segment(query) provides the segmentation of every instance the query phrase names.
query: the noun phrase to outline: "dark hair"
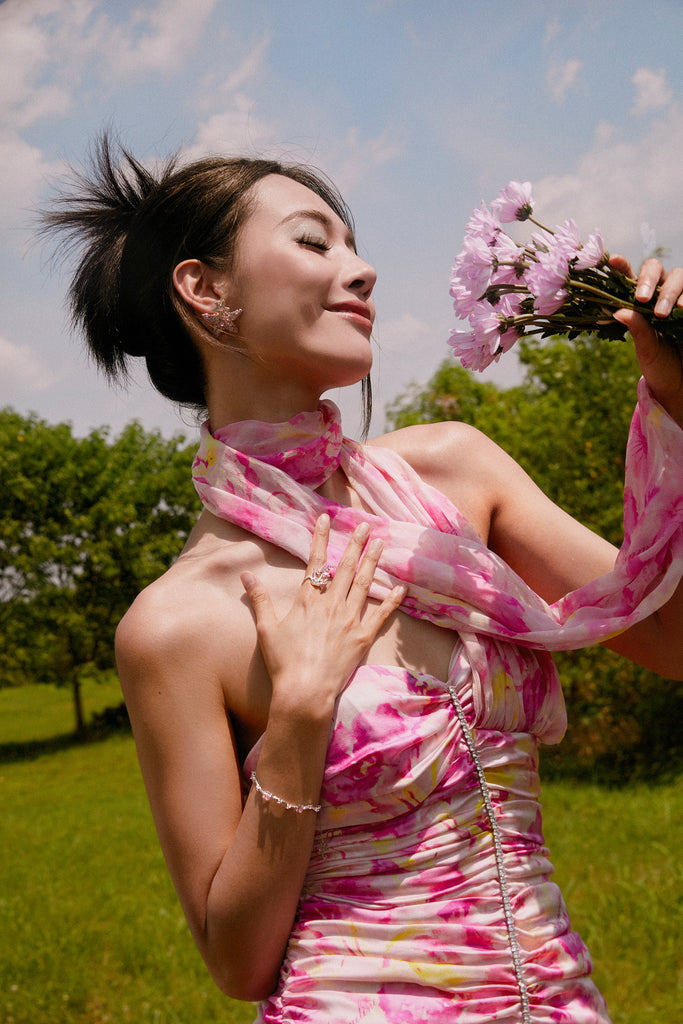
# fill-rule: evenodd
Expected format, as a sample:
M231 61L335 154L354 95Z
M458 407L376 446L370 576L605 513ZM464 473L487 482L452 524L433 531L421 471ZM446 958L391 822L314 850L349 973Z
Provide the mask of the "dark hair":
M94 143L90 168L75 177L41 216L43 232L64 232L64 248L80 250L80 258L68 293L73 322L84 331L89 350L110 381L126 380L130 357L144 357L152 383L161 394L175 402L201 408L205 407L205 384L201 358L189 331L198 324L174 289L172 275L177 263L194 258L219 271L232 269L239 232L250 212L250 190L260 180L271 173L291 178L318 194L352 232L352 215L334 185L321 174L301 165L287 165L270 159L208 158L181 166L174 156L153 173L104 132ZM370 377L363 381L364 429L368 429L371 411Z

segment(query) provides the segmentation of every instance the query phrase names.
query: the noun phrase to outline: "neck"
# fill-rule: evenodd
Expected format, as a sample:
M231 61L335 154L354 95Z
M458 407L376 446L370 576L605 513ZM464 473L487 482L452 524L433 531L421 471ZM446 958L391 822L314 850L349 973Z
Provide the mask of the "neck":
M217 430L228 424L248 420L258 420L265 423L282 423L302 412L315 412L318 408L322 392L317 388L298 381L274 379L264 372L256 373L253 362L245 366L232 366L224 373L208 372L207 404L212 430Z

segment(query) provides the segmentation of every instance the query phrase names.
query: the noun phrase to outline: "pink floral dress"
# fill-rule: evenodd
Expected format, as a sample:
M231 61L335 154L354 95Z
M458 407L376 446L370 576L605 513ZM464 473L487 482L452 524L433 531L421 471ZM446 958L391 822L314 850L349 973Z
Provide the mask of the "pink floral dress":
M625 515L626 538L615 571L549 607L492 553L444 496L427 487L394 452L361 446L342 438L336 409L328 403L285 424L236 423L212 436L205 427L194 468L195 483L206 508L307 560L314 521L325 510L333 519L329 561L335 563L353 526L364 517L386 542L375 592L379 595L398 578L409 583L403 610L454 630L454 647L447 680L381 665L359 667L338 700L332 727L314 848L276 992L259 1006L258 1022L329 1024L414 1024L418 1022L595 1024L608 1021L604 1002L590 979L591 959L580 937L572 932L542 837L537 750L541 742L558 742L566 728L562 691L548 650L580 647L615 634L661 605L671 595L683 572L683 434L642 387L629 445ZM328 503L313 490L340 464L370 513ZM247 779L258 761L258 743L243 766Z

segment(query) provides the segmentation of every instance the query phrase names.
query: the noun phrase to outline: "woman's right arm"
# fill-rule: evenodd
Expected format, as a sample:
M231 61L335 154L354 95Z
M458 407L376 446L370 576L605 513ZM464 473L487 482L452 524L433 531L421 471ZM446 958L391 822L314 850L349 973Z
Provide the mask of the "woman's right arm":
M202 636L210 622L188 603L160 629L144 601L123 620L117 635L117 658L144 779L163 851L197 946L218 986L235 998L257 1000L274 991L314 841L315 813L298 813L267 802L253 788L243 807L239 759L226 711L223 686ZM380 551L371 545L358 567L366 536L357 531L324 594L307 584L299 588L289 613L279 621L263 586L247 573L243 581L256 618L258 638L272 683L272 695L257 771L261 786L293 804L317 804L321 788L331 720L337 695L402 597L399 587L381 605L368 606L367 593ZM325 563L328 527L325 519L316 528L308 570ZM223 660L230 665L230 642L226 641Z

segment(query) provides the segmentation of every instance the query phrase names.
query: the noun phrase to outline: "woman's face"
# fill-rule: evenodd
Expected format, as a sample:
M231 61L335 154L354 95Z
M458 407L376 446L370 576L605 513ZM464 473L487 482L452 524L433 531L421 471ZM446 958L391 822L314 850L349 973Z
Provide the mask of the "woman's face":
M375 270L357 255L349 229L318 195L292 179L276 174L263 179L252 189L253 209L240 234L227 301L243 310L239 323L240 338L265 375L293 381L321 392L329 388L357 382L369 372L372 360L370 339L375 313L371 295L376 278Z

